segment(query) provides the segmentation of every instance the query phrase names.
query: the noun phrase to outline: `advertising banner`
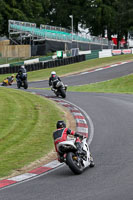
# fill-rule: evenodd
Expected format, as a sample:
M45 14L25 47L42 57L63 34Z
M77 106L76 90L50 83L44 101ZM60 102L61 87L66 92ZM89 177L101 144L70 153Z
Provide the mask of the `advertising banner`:
M111 49L105 49L101 51L99 51L99 58L109 57L113 56L112 55Z
M132 52L132 50L130 49L123 49L122 52L122 54L131 54Z
M116 50L112 50L112 55L121 55L122 51L123 50L118 50L120 49Z

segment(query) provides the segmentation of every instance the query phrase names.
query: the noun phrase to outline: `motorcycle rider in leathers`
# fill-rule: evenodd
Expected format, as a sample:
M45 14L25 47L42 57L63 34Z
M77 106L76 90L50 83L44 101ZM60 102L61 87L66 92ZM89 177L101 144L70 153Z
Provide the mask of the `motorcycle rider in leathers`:
M58 81L61 81L61 79L57 76L55 71L53 71L52 70L51 75L49 79L49 86L54 87L52 88L56 89L56 85Z
M16 79L20 80L18 79L22 80L23 78L23 74L26 74L27 77L27 72L24 65L22 65L19 70L16 76Z
M12 84L14 80L15 75L13 73L12 75L6 78L5 78L3 82L7 82L7 85L12 85Z
M67 140L67 136L70 135L72 135L76 137L76 139L75 144L78 150L78 152L84 156L86 155L86 152L81 149L81 139L83 139L83 136L80 134L76 132L71 130L68 128L66 128L66 126L65 122L61 120L62 121L58 121L56 125L57 129L57 130L53 132L53 136L55 148L57 153L58 159L61 162L65 161L64 160L64 156L59 153L57 148L57 144L63 141L66 141ZM91 158L90 163L91 161L90 167L94 167L94 164L92 156L89 157L91 157L90 160Z
M13 85L12 84L14 80L15 75L13 74L9 77L7 77L9 85Z

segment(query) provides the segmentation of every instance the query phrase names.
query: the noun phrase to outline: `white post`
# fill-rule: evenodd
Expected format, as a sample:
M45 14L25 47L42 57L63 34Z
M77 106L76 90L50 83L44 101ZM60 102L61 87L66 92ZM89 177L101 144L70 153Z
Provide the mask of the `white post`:
M73 40L73 14L72 16L72 42Z
M71 18L71 22L72 34L72 41L73 39L73 15L68 16Z

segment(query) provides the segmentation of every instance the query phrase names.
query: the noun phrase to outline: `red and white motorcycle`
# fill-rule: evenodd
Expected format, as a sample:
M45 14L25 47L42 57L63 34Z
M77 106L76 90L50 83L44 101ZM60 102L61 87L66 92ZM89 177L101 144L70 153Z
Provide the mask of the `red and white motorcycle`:
M75 174L81 174L84 170L85 168L90 167L94 167L95 163L94 165L93 158L91 156L88 143L87 144L87 139L88 138L84 137L81 142L81 147L83 152L84 150L85 154L84 155L78 151L77 146L76 148L75 142L76 138L72 139L66 141L60 142L57 146L59 153L61 153L63 156L63 162L65 162L73 172Z

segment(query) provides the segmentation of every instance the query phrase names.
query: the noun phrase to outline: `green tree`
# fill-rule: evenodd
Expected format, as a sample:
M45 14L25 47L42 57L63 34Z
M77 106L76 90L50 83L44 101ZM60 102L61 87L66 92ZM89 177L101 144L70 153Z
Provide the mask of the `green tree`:
M118 46L120 41L124 35L127 40L128 31L133 27L133 1L131 0L89 0L91 1L88 0L86 6L87 9L85 10L84 15L84 20L86 24L89 28L92 35L97 35L95 36L101 35L103 38L105 35L106 30L107 32L107 36L110 41L111 39L111 35L116 34L117 34L118 40Z
M109 30L108 31L108 37L110 40L110 35L112 34L113 30L113 26L114 22L113 21L115 12L113 7L112 6L114 0L110 1L111 0L92 0L87 2L85 11L84 16L84 20L87 26L89 27L91 34L96 35L96 36L101 35L103 37L105 37L105 31Z
M78 23L81 23L83 18L83 14L84 10L85 0L55 0L51 0L50 3L51 3L50 6L49 18L52 25L59 26L71 29L71 20L69 16L72 15L73 15L73 26L75 31L77 32L78 30Z
M117 44L117 48L121 47L120 46L120 42L123 37L127 40L128 33L133 24L133 1L131 0L115 0L113 4L113 7L115 11L115 13L114 17L113 22L116 22L113 25L113 33L116 34L117 34L117 39L118 43Z
M24 21L37 23L37 25L40 25L42 23L44 24L48 22L49 21L47 17L49 9L49 5L50 1L48 0L37 0L39 1L33 0L1 0L0 3L0 34L3 35L8 35L8 20L11 20Z
M107 36L110 41L112 36L110 35L117 34L119 42L124 35L127 40L128 31L133 30L133 1L131 0L71 0L37 0L39 1L33 0L0 0L0 34L3 35L5 34L8 35L8 20L10 19L14 20L31 22L35 23L39 26L41 24L46 24L63 27L71 29L71 20L69 16L73 14L73 22L74 30L78 32L78 23L85 25L90 31L92 35L99 36L104 36L107 31Z

